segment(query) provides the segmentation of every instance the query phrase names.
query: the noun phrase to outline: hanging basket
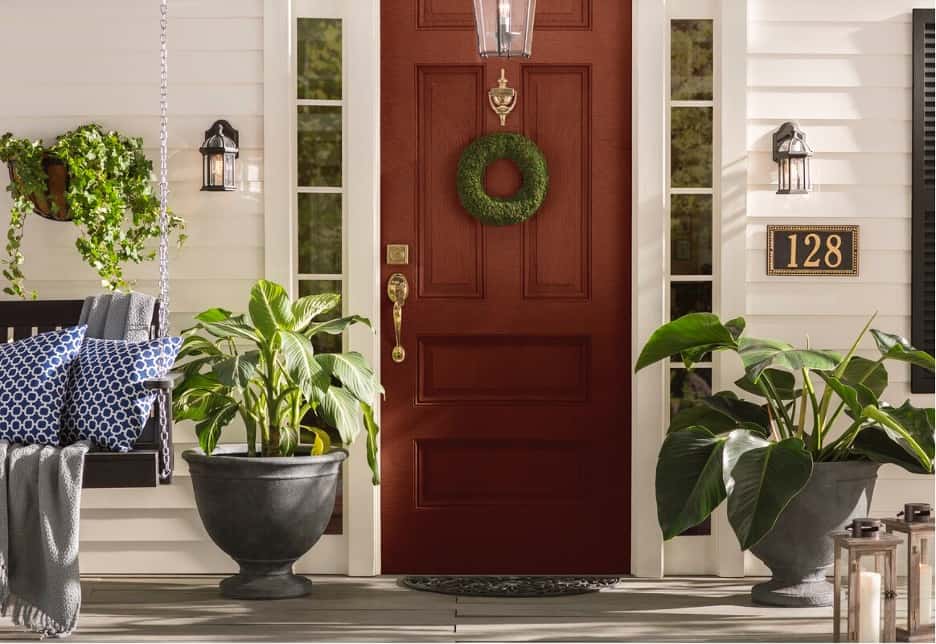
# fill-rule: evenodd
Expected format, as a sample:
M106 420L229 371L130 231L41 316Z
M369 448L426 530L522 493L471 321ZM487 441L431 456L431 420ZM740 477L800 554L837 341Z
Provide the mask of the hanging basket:
M69 221L73 218L69 212L65 196L68 189L69 181L68 169L62 160L50 155L43 155L42 166L48 177L47 189L44 194L33 193L29 198L34 207L33 212L47 219L55 221ZM11 161L7 163L11 182L19 182L16 172L15 163ZM53 209L52 204L56 204L57 208Z

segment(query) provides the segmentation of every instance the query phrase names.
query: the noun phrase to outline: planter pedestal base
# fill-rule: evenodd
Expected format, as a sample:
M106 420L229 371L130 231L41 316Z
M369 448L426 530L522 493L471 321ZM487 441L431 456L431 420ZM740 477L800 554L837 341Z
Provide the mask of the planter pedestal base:
M833 585L826 580L822 573L815 576L807 578L800 581L784 581L775 578L752 587L751 596L754 603L763 605L787 607L818 607L831 606L833 599Z
M300 597L309 594L315 586L308 578L292 573L292 562L284 566L253 564L241 564L240 572L221 581L219 585L221 594L225 597L235 599L280 599Z

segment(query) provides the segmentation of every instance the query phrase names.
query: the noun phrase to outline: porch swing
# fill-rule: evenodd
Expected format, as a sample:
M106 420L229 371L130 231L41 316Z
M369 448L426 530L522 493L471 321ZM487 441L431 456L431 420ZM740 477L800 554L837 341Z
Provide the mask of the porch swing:
M153 487L171 482L174 463L172 437L171 400L172 381L166 378L146 382L145 386L157 392L157 403L132 451L120 453L94 449L86 454L83 483L83 488L126 488ZM159 186L160 214L159 218L160 236L158 253L159 273L159 293L149 328L149 338L168 336L169 301L168 245L169 221L167 206L168 192L168 101L167 52L168 0L160 0L160 165ZM0 302L0 341L17 340L39 333L78 325L84 300L76 300L8 301Z

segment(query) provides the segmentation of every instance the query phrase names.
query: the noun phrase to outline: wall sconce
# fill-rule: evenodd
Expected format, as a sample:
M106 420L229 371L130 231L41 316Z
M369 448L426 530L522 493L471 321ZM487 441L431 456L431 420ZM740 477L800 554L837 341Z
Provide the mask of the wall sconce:
M530 57L531 53L536 0L474 0L474 7L479 53L481 57Z
M884 533L884 526L880 520L860 518L853 520L845 533L833 533L834 552L833 637L835 642L841 641L842 595L842 581L843 573L846 580L845 590L847 595L845 614L847 621L846 642L896 642L896 550L901 541L898 537Z
M199 150L203 157L203 180L202 191L236 191L236 160L239 156L239 133L225 120L217 120L205 133L205 140Z
M807 145L805 135L795 122L786 122L772 135L772 142L773 160L777 163L778 171L778 187L777 194L807 194L811 189L809 157L813 155L812 149Z

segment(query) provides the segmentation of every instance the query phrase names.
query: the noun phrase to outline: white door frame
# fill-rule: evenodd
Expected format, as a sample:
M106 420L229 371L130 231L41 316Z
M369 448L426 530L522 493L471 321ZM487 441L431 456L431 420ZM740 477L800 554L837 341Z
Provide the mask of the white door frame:
M380 374L380 114L380 0L264 0L264 151L265 275L292 288L295 274L295 91L293 34L296 11L324 10L323 16L339 15L344 21L343 82L345 89L345 195L346 309L372 319L376 333L358 327L349 333L348 345L363 354ZM633 0L632 39L632 347L634 359L651 332L666 319L665 267L667 262L666 159L665 124L668 0ZM722 278L718 296L723 314L739 315L744 313L744 229L746 174L745 115L746 69L746 2L739 0L711 0L719 9L722 23L718 59L733 61L722 70L720 163L722 186L720 212ZM656 453L663 438L668 370L662 363L641 371L632 379L631 518L631 573L639 577L661 577L664 570L664 547L657 523L654 484ZM345 475L345 522L342 536L327 537L327 553L346 553L345 561L326 563L314 557L307 564L307 572L344 572L351 575L380 574L380 518L379 489L371 486L361 440L354 448ZM711 565L720 575L743 575L743 560L722 512L713 521L715 560ZM730 376L723 371L717 387Z

